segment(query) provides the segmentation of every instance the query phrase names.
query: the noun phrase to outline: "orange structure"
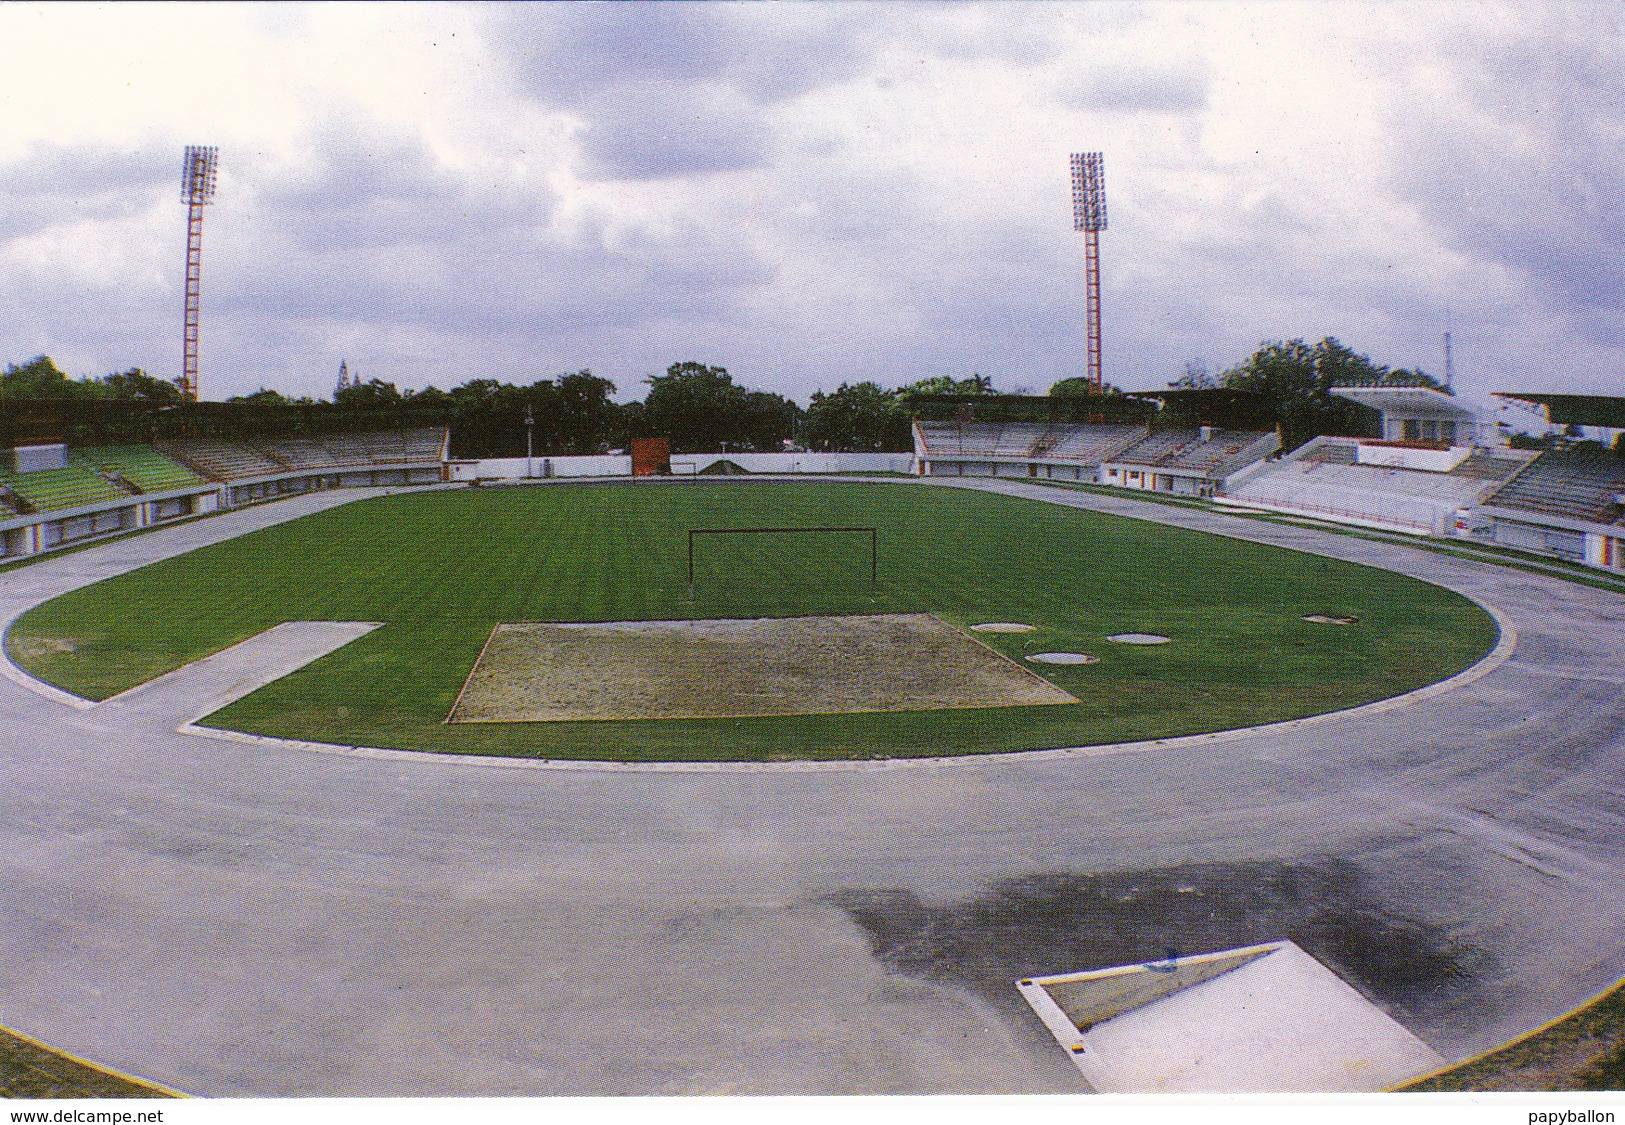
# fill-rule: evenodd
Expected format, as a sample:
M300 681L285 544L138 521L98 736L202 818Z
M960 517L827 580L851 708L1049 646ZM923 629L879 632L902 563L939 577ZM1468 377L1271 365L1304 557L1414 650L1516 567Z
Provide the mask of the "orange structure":
M631 441L632 472L634 477L669 474L671 472L669 439L662 437L655 438L636 438Z

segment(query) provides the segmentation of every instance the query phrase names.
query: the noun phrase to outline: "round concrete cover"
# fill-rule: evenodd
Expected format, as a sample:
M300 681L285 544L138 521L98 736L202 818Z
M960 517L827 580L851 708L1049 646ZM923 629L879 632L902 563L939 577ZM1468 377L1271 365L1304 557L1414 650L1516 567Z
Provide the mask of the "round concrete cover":
M1141 633L1125 633L1110 636L1108 639L1116 643L1146 645L1152 645L1168 643L1171 639L1164 635Z
M973 631L992 633L1025 633L1034 631L1035 627L1027 624L1008 622L990 622L970 626Z
M1027 661L1056 665L1073 665L1092 664L1098 662L1098 658L1090 655L1074 652L1044 652L1027 656Z

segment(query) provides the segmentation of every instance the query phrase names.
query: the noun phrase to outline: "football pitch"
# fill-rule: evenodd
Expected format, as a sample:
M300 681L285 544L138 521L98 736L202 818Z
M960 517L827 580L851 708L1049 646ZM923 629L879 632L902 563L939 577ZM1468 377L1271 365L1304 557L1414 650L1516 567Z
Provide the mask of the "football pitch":
M896 482L609 484L426 492L358 501L155 564L40 605L17 622L6 639L13 659L43 679L90 698L102 699L288 620L371 621L385 626L210 716L205 725L314 741L470 754L622 760L747 760L944 755L1097 744L1228 729L1340 709L1406 692L1465 668L1493 646L1497 628L1485 612L1457 594L1386 571L1186 530L998 495ZM446 723L497 626L931 614L1075 697L1077 703L733 717ZM697 550L692 601L686 575L691 528L876 527L878 564L872 588L869 538L842 534L709 536ZM1087 653L1092 664L1043 664L1025 659L1042 652ZM982 622L1028 623L1030 633L969 633ZM1128 645L1108 639L1125 633L1168 636L1168 644Z

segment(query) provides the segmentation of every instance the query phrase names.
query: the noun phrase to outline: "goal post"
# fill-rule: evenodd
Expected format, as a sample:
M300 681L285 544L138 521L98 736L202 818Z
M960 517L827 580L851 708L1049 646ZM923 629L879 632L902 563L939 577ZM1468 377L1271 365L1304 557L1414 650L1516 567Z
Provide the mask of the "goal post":
M694 597L695 571L695 544L697 536L712 535L782 535L805 534L864 534L869 537L871 561L871 593L877 589L878 560L877 527L841 526L818 526L814 527L700 528L688 528L688 600L692 601Z

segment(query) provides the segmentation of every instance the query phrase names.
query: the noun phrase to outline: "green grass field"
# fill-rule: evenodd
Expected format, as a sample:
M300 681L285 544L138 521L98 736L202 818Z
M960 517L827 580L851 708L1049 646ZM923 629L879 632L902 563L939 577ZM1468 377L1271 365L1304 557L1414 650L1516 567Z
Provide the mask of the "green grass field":
M357 502L181 556L59 598L24 615L6 639L13 658L46 681L101 699L287 620L370 620L387 626L213 715L210 725L284 737L445 752L629 760L822 758L954 754L1102 743L1232 728L1339 709L1397 694L1455 673L1495 643L1494 621L1463 597L1392 573L1163 526L984 493L881 483L584 485L408 494ZM1080 699L1079 705L749 719L446 725L442 722L496 622L633 620L931 612L958 626L993 620L1033 623L1036 633L979 636L1014 659L1043 650L1084 651L1101 662L1074 668L1026 664ZM879 527L879 588L871 593L866 536L715 537L700 543L693 603L686 587L687 528L817 524ZM1174 642L1152 648L1107 642L1118 632L1161 632ZM1347 628L1301 621L1310 612L1359 619Z

